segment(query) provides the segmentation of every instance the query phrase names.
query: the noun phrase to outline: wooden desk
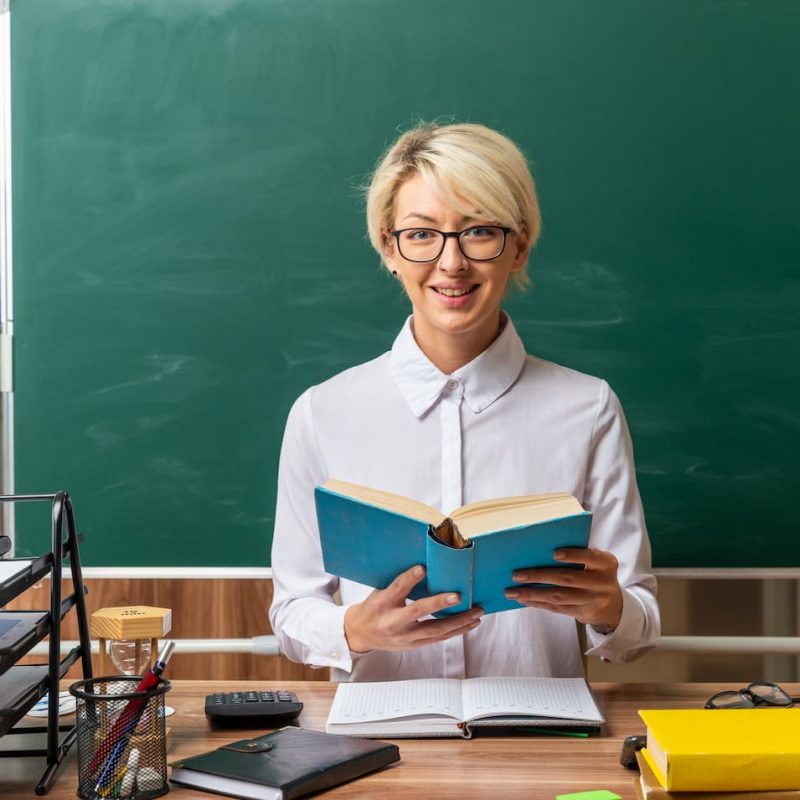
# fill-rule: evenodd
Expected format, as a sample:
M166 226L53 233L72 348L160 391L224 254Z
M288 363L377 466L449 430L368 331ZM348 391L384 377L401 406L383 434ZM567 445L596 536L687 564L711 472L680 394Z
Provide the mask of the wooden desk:
M618 764L622 741L627 735L645 732L636 712L640 708L679 707L700 707L711 694L730 685L704 684L595 684L592 688L607 719L602 734L583 739L560 737L493 737L473 739L397 740L403 761L391 767L325 793L325 798L401 798L408 800L451 798L470 800L481 798L551 800L558 794L604 788L612 790L626 800L634 798L633 785L634 774ZM227 682L177 681L165 700L177 710L168 723L173 729L168 761L200 753L235 739L255 735L264 731L210 731L203 710L203 696L214 691L265 687L264 682L231 684ZM6 800L34 797L33 788L42 770L40 759L0 759L0 796ZM322 731L337 684L321 682L286 682L280 686L296 691L305 705L299 722L302 726ZM76 750L74 746L48 797L56 800L76 797ZM214 797L208 794L175 786L168 795L178 800ZM800 685L785 685L792 694L800 693Z

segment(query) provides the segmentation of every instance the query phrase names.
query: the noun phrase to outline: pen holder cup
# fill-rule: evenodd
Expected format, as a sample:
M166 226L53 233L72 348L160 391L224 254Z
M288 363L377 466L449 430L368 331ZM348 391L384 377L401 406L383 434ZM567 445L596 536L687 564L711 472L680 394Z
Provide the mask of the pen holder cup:
M172 688L170 682L160 679L157 685L147 691L135 691L142 677L122 675L87 679L70 685L70 692L76 699L77 740L79 783L77 795L85 800L102 800L106 798L132 800L150 800L168 792L166 753L166 732L163 696Z

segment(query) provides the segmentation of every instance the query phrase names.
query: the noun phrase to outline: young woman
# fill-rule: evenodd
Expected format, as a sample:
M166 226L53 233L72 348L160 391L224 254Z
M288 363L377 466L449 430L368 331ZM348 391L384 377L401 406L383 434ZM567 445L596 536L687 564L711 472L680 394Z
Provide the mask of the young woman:
M622 663L655 645L660 629L649 545L636 483L630 438L619 402L606 382L528 355L501 303L511 282L525 285L528 255L539 234L540 218L534 185L525 157L507 137L480 125L422 125L402 135L383 157L373 175L366 202L370 241L408 296L413 310L388 353L307 390L294 404L287 422L281 457L272 563L275 594L269 616L282 650L290 659L331 669L338 680L382 680L424 677L523 676L579 676L584 672L575 620L587 625L588 653ZM314 487L332 477L409 496L447 512L463 504L494 497L569 491L593 514L589 547L556 552L555 559L584 565L584 569L532 569L523 564L507 580L520 609L484 616L479 608L436 620L429 615L460 600L448 593L408 602L407 595L425 573L419 565L400 575L385 589L377 591L324 572L314 505Z

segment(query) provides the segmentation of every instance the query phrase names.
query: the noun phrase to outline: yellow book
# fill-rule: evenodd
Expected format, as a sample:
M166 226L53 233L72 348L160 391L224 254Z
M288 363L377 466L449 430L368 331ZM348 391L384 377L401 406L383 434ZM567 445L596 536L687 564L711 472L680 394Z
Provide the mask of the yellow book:
M639 800L800 800L800 790L748 791L716 791L699 793L689 792L670 792L663 788L656 778L644 756L642 751L638 751L636 755L640 773L635 782L636 793Z
M641 751L659 782L667 791L755 791L800 789L800 709L790 708L751 709L676 709L640 710L639 714L647 726L647 747Z

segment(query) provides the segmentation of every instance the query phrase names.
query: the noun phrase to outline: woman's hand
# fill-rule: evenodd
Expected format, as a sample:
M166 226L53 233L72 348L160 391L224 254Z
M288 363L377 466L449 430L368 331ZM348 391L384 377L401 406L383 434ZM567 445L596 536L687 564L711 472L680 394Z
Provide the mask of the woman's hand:
M518 582L551 584L545 587L521 586L506 590L505 595L526 606L544 609L568 615L585 624L613 629L619 624L622 611L622 592L617 577L618 560L611 552L590 548L565 548L554 552L555 560L584 565L584 569L550 567L520 569L513 572L513 580Z
M420 599L407 604L406 599L411 590L425 575L424 567L416 566L399 575L385 590L375 590L363 601L348 608L344 620L345 633L350 650L354 652L365 652L371 650L396 651L420 647L461 635L477 627L483 614L482 608L476 608L441 619L422 620L426 616L459 603L460 595L451 593L440 594Z

